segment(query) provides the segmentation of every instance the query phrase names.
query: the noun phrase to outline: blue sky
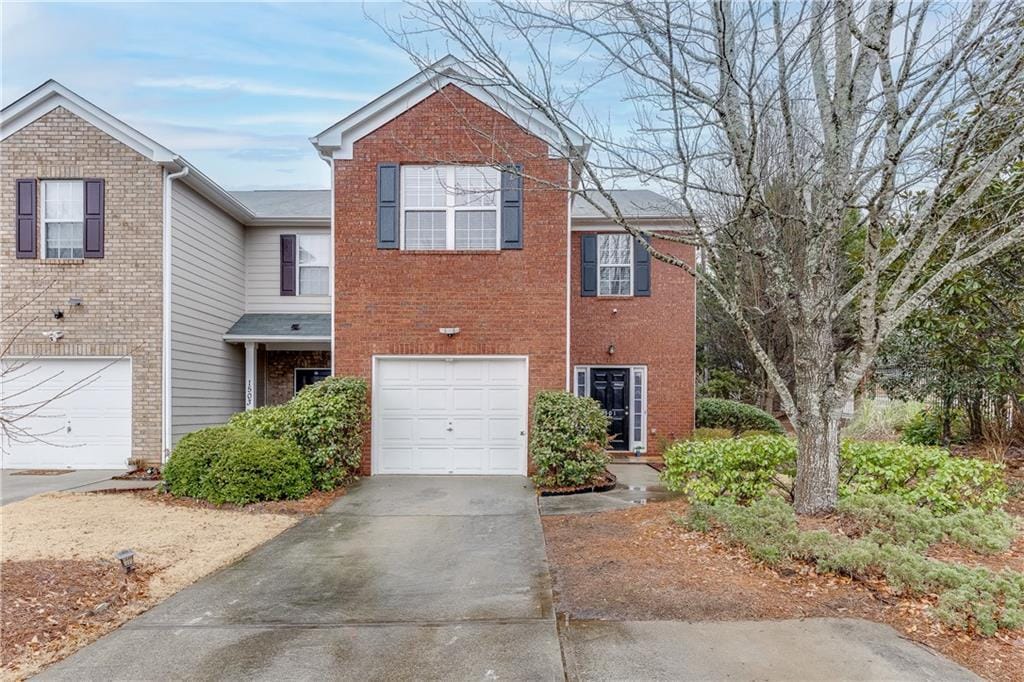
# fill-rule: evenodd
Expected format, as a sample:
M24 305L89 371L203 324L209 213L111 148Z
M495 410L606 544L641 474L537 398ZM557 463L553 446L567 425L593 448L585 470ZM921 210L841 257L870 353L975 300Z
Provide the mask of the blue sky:
M186 3L124 4L63 3L27 4L2 2L2 73L0 77L0 98L5 105L51 77L183 156L228 189L327 187L327 169L306 139L414 73L413 64L365 14L392 17L402 9L400 5L349 3L315 4L190 4Z

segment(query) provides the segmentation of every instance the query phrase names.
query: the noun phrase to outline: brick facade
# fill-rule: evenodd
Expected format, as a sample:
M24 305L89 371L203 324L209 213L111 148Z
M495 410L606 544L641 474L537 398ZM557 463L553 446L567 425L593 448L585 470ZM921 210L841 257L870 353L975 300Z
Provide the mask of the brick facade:
M5 314L26 306L0 328L0 345L13 340L10 356L85 356L132 357L132 455L158 464L161 456L162 240L162 168L61 107L56 109L0 142L0 215L5 216L0 234L0 308ZM15 211L15 180L20 178L79 179L87 177L105 179L105 257L101 259L69 260L15 259L13 219ZM55 344L44 339L43 332L61 329L65 337ZM82 299L82 306L69 309L66 304L70 296ZM66 316L57 322L50 312L59 307ZM44 249L41 229L38 240L40 257ZM31 300L42 289L43 295Z
M335 211L335 374L371 377L372 356L386 354L432 354L528 355L530 397L540 390L566 387L566 304L567 198L565 193L545 186L545 182L563 186L568 172L566 160L548 159L548 145L453 85L445 87L355 143L353 160L334 160ZM418 252L376 249L376 165L383 162L406 164L464 164L523 163L526 176L523 201L524 249L492 252ZM370 435L364 447L363 474L370 473ZM450 339L438 333L438 328L457 326L462 332Z
M695 280L681 268L652 259L651 297L581 297L581 232L573 232L571 327L571 357L573 365L647 366L647 453L659 455L664 443L689 434L693 430L695 378ZM657 248L682 258L692 265L694 261L694 247L655 240ZM614 355L608 354L609 347L615 345Z
M291 399L294 394L294 371L298 368L331 368L330 350L318 351L309 350L295 351L267 350L266 355L266 405L276 405L284 403Z

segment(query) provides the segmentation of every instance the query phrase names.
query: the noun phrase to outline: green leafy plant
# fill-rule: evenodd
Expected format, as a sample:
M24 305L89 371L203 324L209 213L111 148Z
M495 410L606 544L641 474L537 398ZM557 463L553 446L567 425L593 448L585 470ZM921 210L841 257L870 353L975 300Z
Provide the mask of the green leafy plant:
M915 445L943 445L943 426L941 414L937 411L929 409L923 409L908 420L904 425L902 430L901 439L904 443ZM962 411L956 410L949 410L950 424L950 444L962 444L968 442L969 434L966 419Z
M746 430L761 430L777 434L784 433L780 422L766 412L754 406L730 400L714 398L702 398L696 402L696 426L703 428L729 428L735 436Z
M795 474L796 446L792 440L777 436L753 436L739 439L716 439L700 441L687 440L675 442L664 453L665 469L661 475L669 489L684 492L692 501L711 502L720 497L729 497L740 503L748 503L763 496L774 487L791 496L791 481Z
M687 439L688 440L702 441L707 440L723 439L732 438L733 434L731 429L717 428L695 428Z
M530 445L531 458L536 472L533 478L538 485L548 487L577 486L589 484L602 474L610 459L606 451L608 418L598 402L590 398L578 397L563 391L547 391L538 393L534 399Z
M843 574L859 579L881 575L895 590L907 594L939 594L935 616L950 627L974 627L983 635L993 635L1000 629L1024 626L1024 574L1012 570L995 571L929 559L922 552L939 540L962 542L973 527L988 528L1008 546L1007 517L976 511L956 519L939 519L894 498L859 498L846 501L840 513L851 516L862 525L859 537L837 536L826 530L800 531L793 508L778 497L767 496L745 507L726 497L711 504L695 503L680 522L692 530L703 532L718 528L729 542L746 548L753 558L772 566L793 560L812 562L819 572ZM994 544L981 544L985 549L994 549ZM976 540L968 540L968 547L976 546Z
M349 377L332 377L305 387L285 405L261 408L236 414L230 424L269 438L285 438L296 444L309 463L315 486L323 491L332 489L355 473L360 465L364 429L369 413L367 403L367 386L365 380Z
M991 509L1002 505L1007 500L1007 489L1003 478L1001 465L979 459L954 457L944 448L905 444L857 441L844 441L841 448L840 495L865 494L893 494L912 504L929 507L940 513L951 513L972 507Z
M203 482L204 498L216 504L230 503L240 505L261 501L302 498L310 493L313 486L312 475L308 461L299 451L295 444L287 440L272 440L251 434L242 433L214 460Z
M198 430L183 437L175 448L164 469L164 477L168 491L177 496L200 498L219 504L226 502L241 504L255 501L298 498L307 495L311 491L312 479L309 464L290 440L266 438L234 426L227 425Z
M852 420L843 428L843 437L853 439L880 440L897 440L906 427L924 408L924 404L920 402L887 399L883 400L863 399L858 405Z

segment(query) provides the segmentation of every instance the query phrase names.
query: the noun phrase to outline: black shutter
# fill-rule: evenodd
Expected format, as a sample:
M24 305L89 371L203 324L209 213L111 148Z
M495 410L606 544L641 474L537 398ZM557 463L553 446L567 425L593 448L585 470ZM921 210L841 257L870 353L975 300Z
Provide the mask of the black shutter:
M523 225L522 194L523 180L522 175L523 167L520 163L501 173L501 249L523 249Z
M282 234L280 237L280 296L296 296L296 274L297 250L296 235L292 234Z
M37 224L36 215L37 183L35 179L17 179L16 185L16 259L37 258Z
M377 169L377 248L382 249L399 249L399 165L395 163L380 163Z
M597 235L593 234L586 234L581 236L581 252L582 256L581 275L582 286L581 287L581 295L587 297L597 296Z
M634 296L651 296L651 258L650 253L644 245L650 242L650 235L635 239L634 248Z
M84 184L84 247L83 254L85 258L104 258L104 221L105 183L103 179L85 179Z

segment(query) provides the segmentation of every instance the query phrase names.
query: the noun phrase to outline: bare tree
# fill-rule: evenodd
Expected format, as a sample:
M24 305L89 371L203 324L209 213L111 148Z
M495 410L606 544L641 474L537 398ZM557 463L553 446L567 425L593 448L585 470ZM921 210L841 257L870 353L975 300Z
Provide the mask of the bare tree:
M384 28L423 66L450 49L472 70L469 84L506 89L532 108L561 136L579 177L568 187L635 236L650 232L623 215L607 187L626 176L657 184L679 204L692 225L691 234L653 234L651 256L690 271L732 317L770 380L797 432L799 453L795 503L800 514L827 513L836 503L841 408L875 359L880 343L945 281L1024 238L1024 196L965 239L962 227L984 210L978 198L1022 157L1024 122L1020 93L1024 90L1024 6L1009 0L950 3L835 0L816 2L560 2L539 4L501 0L488 6L442 1L411 4L400 21ZM715 276L717 263L737 251L764 263L766 296L783 312L795 361L793 391L759 342L733 279ZM629 115L609 122L588 102L617 92L632 106ZM665 241L697 244L710 267L700 272L667 252ZM589 155L569 144L578 131L589 137ZM855 267L847 267L851 239L859 247ZM997 126L1002 132L996 144L986 143Z

